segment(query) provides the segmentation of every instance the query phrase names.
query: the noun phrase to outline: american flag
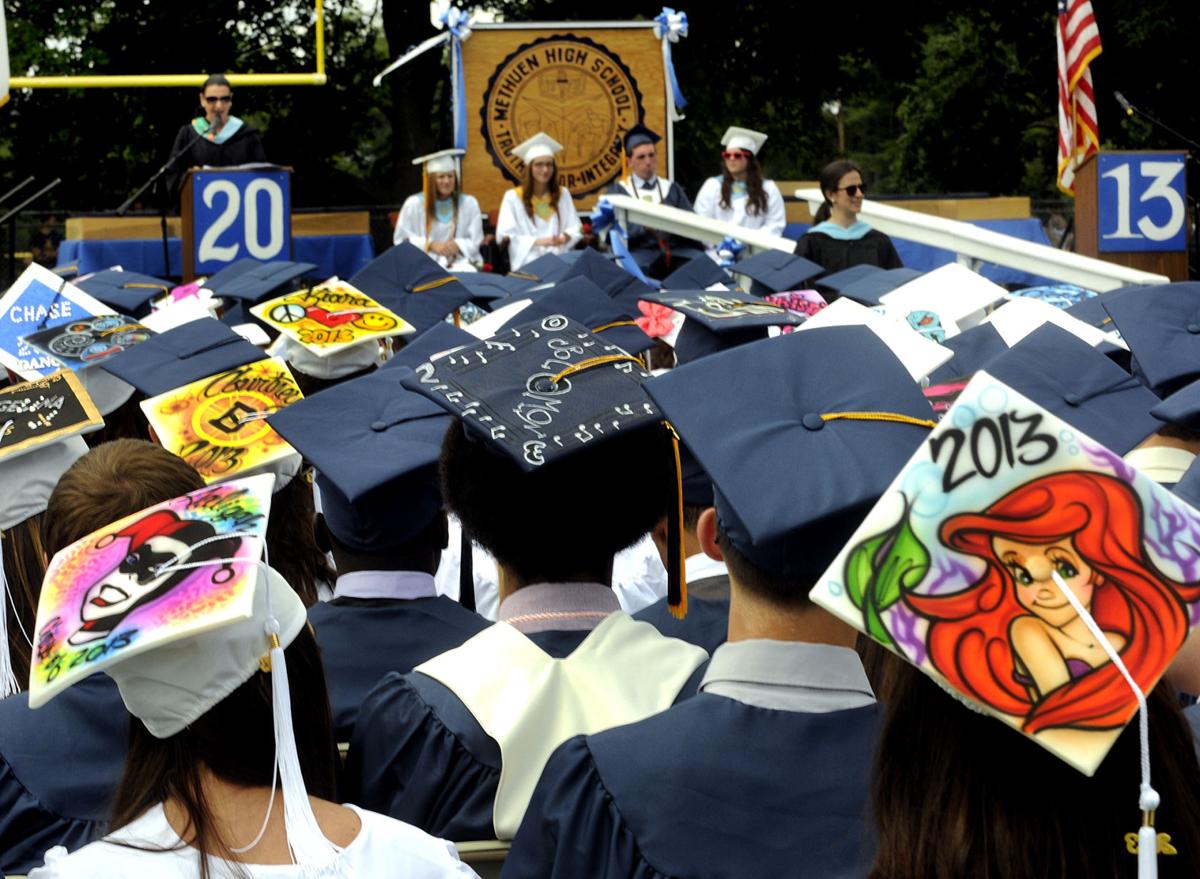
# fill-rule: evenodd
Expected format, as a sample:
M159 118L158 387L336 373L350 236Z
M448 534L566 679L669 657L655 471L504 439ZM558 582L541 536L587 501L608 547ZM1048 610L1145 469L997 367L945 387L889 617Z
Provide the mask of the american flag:
M1059 0L1056 28L1058 87L1058 185L1065 194L1074 195L1074 173L1087 157L1099 150L1099 140L1090 63L1101 51L1101 42L1090 0Z

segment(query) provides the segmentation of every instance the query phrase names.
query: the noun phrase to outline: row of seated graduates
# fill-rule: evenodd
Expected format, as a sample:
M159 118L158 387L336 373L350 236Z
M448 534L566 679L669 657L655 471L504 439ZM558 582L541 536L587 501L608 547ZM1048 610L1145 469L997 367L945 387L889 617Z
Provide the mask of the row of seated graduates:
M864 816L869 773L880 713L846 632L830 634L826 617L799 598L847 537L846 526L876 498L914 447L911 438L864 438L873 467L854 470L817 442L801 456L825 464L795 474L798 493L823 482L838 488L831 508L757 511L753 527L714 494L697 462L753 458L750 450L703 421L734 363L704 364L704 357L729 344L716 337L701 341L696 365L653 397L679 427L689 448L684 547L693 588L688 617L676 621L664 599L639 614L706 650L652 637L620 637L618 655L595 657L604 671L588 694L646 678L647 694L625 692L597 718L591 705L570 732L595 732L655 713L652 719L564 744L535 790L538 774L563 732L529 750L526 740L556 708L530 700L526 723L501 731L482 718L513 670L506 645L473 638L502 631L432 592L432 572L449 540L443 504L499 562L503 618L542 650L532 661L573 656L602 620L617 620L615 599L587 586L604 582L606 558L648 532L668 556L663 477L666 442L653 423L557 461L542 481L450 425L450 416L396 387L433 354L475 340L442 321L445 314L479 299L448 283L438 306L410 291L428 282L430 270L400 249L372 270L404 279L387 302L423 332L382 369L356 367L350 374L310 376L312 395L271 420L317 470L323 514L315 518L306 479L291 479L297 497L274 505L287 518L271 555L277 567L296 561L293 585L310 602L335 701L350 706L338 722L352 740L344 785L347 798L456 840L519 836L506 870L512 875L594 875L603 867L603 875L738 875L750 858L756 873L795 873L800 858L818 875L854 875L868 868L872 846ZM745 403L767 414L797 375L820 376L807 402L820 411L848 387L870 386L880 411L922 411L911 382L868 334L846 330L818 343L754 355L742 365L756 376ZM97 678L91 703L65 704L63 722L112 723L93 732L90 773L66 777L47 755L22 754L23 769L58 777L26 794L60 812L33 844L82 843L102 830L106 765L119 767L123 715L105 678ZM777 687L797 686L795 670L813 666L840 682L832 702L820 708L803 699L786 707L748 692L743 679L712 674L706 656L722 643L726 626L740 627L734 642L799 641L776 656ZM543 314L565 314L588 330L630 318L643 291L585 256L583 272L559 267ZM232 339L201 351L175 375L132 362L121 369L136 392L147 396L263 355ZM326 549L353 587L324 605L314 599ZM1116 407L1093 414L1121 436L1090 431L1118 449L1129 444L1129 413ZM405 572L405 600L371 586L379 571ZM409 670L467 641L473 647L412 675ZM736 814L704 806L714 790L737 802ZM729 619L730 579L751 611ZM737 480L780 479L775 467L755 472L732 468ZM563 486L577 487L564 532ZM614 316L593 295L592 284L612 303L626 306ZM678 833L680 823L703 816L701 832ZM110 427L133 421L129 397ZM524 776L503 791L501 765ZM766 547L756 536L766 518L774 534ZM369 277L351 282L386 301ZM872 671L888 662L861 646ZM737 646L730 643L724 670L736 666ZM34 810L18 808L28 836ZM370 721L353 732L357 705ZM703 694L655 714L696 691L704 676ZM686 790L695 798L684 809L676 798ZM438 476L438 460L459 477ZM290 358L300 378L304 354ZM763 331L736 334L739 344ZM809 430L795 440L822 439Z

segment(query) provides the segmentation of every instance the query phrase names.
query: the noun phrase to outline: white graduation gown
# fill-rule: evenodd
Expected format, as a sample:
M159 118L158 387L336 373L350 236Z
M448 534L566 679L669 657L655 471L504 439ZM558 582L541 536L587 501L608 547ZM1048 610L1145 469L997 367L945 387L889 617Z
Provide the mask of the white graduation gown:
M747 213L748 197L732 197L729 209L721 207L721 176L716 176L705 181L695 199L693 209L696 214L736 224L749 229L761 229L773 235L782 236L786 225L786 218L783 198L776 184L770 180L763 180L763 188L767 198L767 209L765 214ZM716 260L715 248L710 247L707 252Z
M478 202L473 196L462 194L460 203L456 230L451 222L434 221L430 226L427 240L424 195L417 193L409 197L402 206L394 231L393 244L407 241L424 251L427 241L437 242L448 241L452 236L461 254L453 259L431 253L429 255L450 271L476 271L475 266L481 262L480 249L483 238L482 216Z
M569 191L561 187L557 215L552 215L548 221L540 218L536 213L531 218L526 214L523 202L515 189L508 190L503 197L496 226L497 239L503 241L507 238L511 269L516 270L535 259L547 254L559 254L569 251L581 237L582 228ZM533 243L538 239L552 236L564 233L570 237L566 244L554 246L544 246Z

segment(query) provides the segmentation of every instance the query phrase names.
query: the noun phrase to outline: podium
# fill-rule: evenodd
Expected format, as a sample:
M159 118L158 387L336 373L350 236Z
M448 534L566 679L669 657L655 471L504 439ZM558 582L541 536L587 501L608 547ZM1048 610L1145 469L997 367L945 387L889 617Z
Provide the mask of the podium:
M1182 151L1102 151L1088 159L1077 172L1075 179L1075 249L1078 253L1129 267L1165 275L1175 282L1188 279L1188 215L1186 181L1186 153Z
M185 283L200 275L210 275L239 259L249 257L263 261L292 258L292 235L290 189L291 168L257 164L219 168L191 168L186 172L181 197L182 277Z

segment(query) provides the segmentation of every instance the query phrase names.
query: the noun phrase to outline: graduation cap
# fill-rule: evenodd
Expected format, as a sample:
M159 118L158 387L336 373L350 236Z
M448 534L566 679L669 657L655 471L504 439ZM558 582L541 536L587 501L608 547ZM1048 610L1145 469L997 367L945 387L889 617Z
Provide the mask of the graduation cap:
M46 377L0 388L0 461L18 457L43 446L78 434L94 432L104 426L103 419L75 373L68 370L61 370Z
M78 371L83 371L121 352L143 343L153 336L154 332L131 317L116 314L85 317L68 324L37 331L21 338L24 343L55 358L65 367Z
M738 552L764 571L797 580L798 588L824 569L829 559L824 549L839 547L934 425L931 407L900 361L874 333L859 325L795 333L738 347L677 368L646 383L647 390L713 480L718 521ZM722 403L714 406L714 388Z
M156 336L137 346L109 358L97 367L126 382L147 396L154 396L202 378L264 358L266 354L219 321L211 318L190 322Z
M1112 333L1107 333L1073 317L1067 312L1039 300L1026 298L1014 298L998 308L987 317L985 322L992 325L1010 347L1015 345L1031 332L1046 323L1052 323L1071 333L1094 347L1110 344L1125 345Z
M870 264L861 264L819 278L814 283L817 289L826 295L833 294L867 305L878 305L884 295L913 280L922 274L918 270L906 268L901 268L886 270Z
M510 272L508 277L524 280L534 283L554 283L560 280L567 274L573 262L566 259L561 254L546 254L523 265L519 271Z
M914 331L909 324L881 314L858 303L851 299L843 298L837 300L808 318L798 329L801 333L819 328L846 325L865 325L880 337L904 363L916 381L929 375L953 357L952 351L927 337Z
M688 260L684 265L670 273L662 282L663 290L687 290L706 289L718 283L734 287L734 280L731 275L711 259L705 257Z
M250 312L265 324L286 336L317 358L326 358L359 346L366 342L374 342L394 336L414 333L413 327L375 299L347 283L335 280L283 295L254 306Z
M682 313L686 318L675 340L674 347L678 363L684 364L726 349L766 338L770 326L798 326L804 322L804 318L782 307L740 292L677 291L656 293L646 296L647 301L666 306Z
M1065 310L1090 302L1099 297L1096 292L1073 284L1065 283L1056 283L1047 285L1040 285L1022 288L1012 291L1011 295L1017 297L1038 299L1058 308ZM1099 307L1099 311L1103 314L1103 308ZM1106 313L1100 316L1107 317Z
M1016 390L1059 418L1122 456L1163 426L1150 413L1159 401L1157 397L1103 354L1065 329L1047 323L1035 330L1010 349L989 361L985 367L988 374Z
M962 265L951 263L919 276L882 296L881 301L889 313L906 320L920 331L922 318L936 323L943 330L933 337L939 341L958 335L960 330L979 324L985 316L988 308L1009 298L1005 289Z
M406 241L391 247L352 277L349 284L376 300L413 326L418 334L454 312L473 298L471 292L453 275L444 270L439 263L421 250Z
M994 326L988 323L982 323L945 340L942 344L954 352L953 358L932 372L929 379L934 382L941 382L969 376L986 366L992 359L1010 349Z
M540 131L508 151L518 157L523 163L527 165L540 158L552 158L564 149L563 145L545 133Z
M654 346L653 340L642 331L631 314L586 277L575 277L559 283L553 289L534 299L507 323L501 329L542 319L556 314L563 315L587 327L607 343L616 345L628 353L636 355Z
M414 369L423 362L433 359L437 355L454 348L475 343L478 339L467 331L446 322L439 322L421 334L407 338L403 345L380 369L385 371L401 368Z
M457 277L459 281L470 293L473 301L484 304L490 308L497 301L519 296L522 292L537 283L529 279L512 275L504 275L488 272L461 272Z
M279 260L266 262L250 258L245 258L236 261L208 278L202 286L219 296L250 304L258 301L287 284L317 269L317 264Z
M324 381L336 381L370 369L378 364L381 354L379 344L376 340L370 339L347 346L336 352L325 356L319 356L300 343L281 334L267 350L271 354L284 360L295 372Z
M461 420L468 437L484 442L527 474L554 465L557 461L636 430L662 423L662 416L641 387L649 375L634 356L564 316L554 315L504 330L492 337L417 366L415 373L403 379L404 386L425 395ZM682 497L668 515L668 543L678 549L668 568L668 599L674 613L686 611L686 587L683 574L682 529Z
M748 151L753 154L757 155L768 137L766 134L751 129L735 126L729 126L721 137L721 145L729 149L739 149Z
M753 295L762 295L799 289L806 286L809 281L824 273L824 269L815 263L797 255L778 250L765 250L745 258L736 263L733 268L734 272L751 278L754 282L750 291Z
M410 369L381 371L355 379L291 405L268 418L268 422L316 468L323 514L331 533L340 543L357 552L380 553L400 548L424 531L441 512L442 504L437 467L443 439L452 418L437 404L400 386Z
M627 131L623 138L623 144L626 154L630 153L638 146L645 144L655 144L661 140L661 136L639 121Z
M1156 404L1150 411L1153 416L1163 422L1193 430L1200 429L1200 379L1181 388Z
M610 297L631 313L636 310L638 301L654 291L651 287L620 267L609 258L590 248L579 251L579 257L558 280L558 284L577 277L587 278L600 288Z
M458 160L467 153L465 149L452 148L438 151L412 159L412 165L424 165L424 173L427 175L439 173L458 173Z
M1116 328L1105 306L1106 302L1133 289L1140 288L1119 288L1086 298L1068 306L1064 309L1067 314L1105 332L1116 332ZM1014 296L1021 296L1028 291L1022 290L1014 292Z
M135 316L143 316L149 312L151 301L169 294L172 286L169 282L159 278L143 274L118 270L104 270L74 282L78 287L116 311Z
M1200 282L1185 282L1125 290L1105 299L1103 304L1133 355L1133 370L1151 389L1164 396L1174 389L1200 376Z
M1175 495L1194 508L1200 509L1200 455L1190 465L1178 482L1171 489Z

